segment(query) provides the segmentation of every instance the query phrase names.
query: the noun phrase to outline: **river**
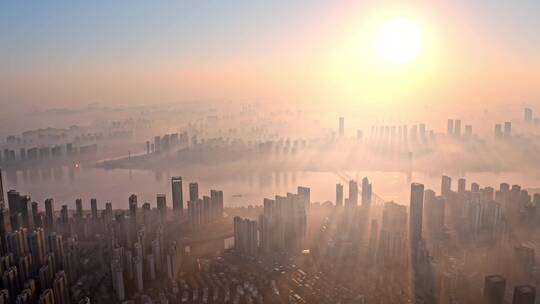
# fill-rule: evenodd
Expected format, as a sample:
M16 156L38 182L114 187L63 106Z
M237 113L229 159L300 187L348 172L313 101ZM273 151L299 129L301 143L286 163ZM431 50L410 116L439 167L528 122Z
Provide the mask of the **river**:
M156 194L164 192L167 196L167 205L171 206L170 176L183 175L178 171L155 171L128 169L117 169L107 170L102 168L65 166L51 169L38 169L22 171L4 171L4 190L15 189L21 193L29 195L41 204L48 197L54 198L57 205L66 204L72 209L76 198L83 198L85 209L89 207L89 198L97 198L99 208L104 208L105 202L113 202L113 208L127 208L129 195L133 193L139 197L139 202L150 202L154 207ZM183 177L184 200L188 198L188 183L194 181L199 182L199 195L209 194L210 189L224 190L225 206L242 206L262 204L263 198L295 191L297 186L306 186L311 188L312 202L335 201L335 183L346 183L346 179L353 178L359 180L366 175L373 184L373 191L384 200L393 200L402 204L408 204L410 182L419 182L439 192L440 188L440 174L428 174L416 172L384 172L380 171L340 172L324 172L302 171L300 172L271 172L230 176L229 178L217 178L203 174L195 174ZM461 175L468 179L468 184L474 180L482 186L491 186L497 189L501 182L520 185L526 188L539 188L540 184L539 176L530 176L512 172L504 173L466 173ZM456 188L456 181L452 186ZM348 191L345 185L345 194Z

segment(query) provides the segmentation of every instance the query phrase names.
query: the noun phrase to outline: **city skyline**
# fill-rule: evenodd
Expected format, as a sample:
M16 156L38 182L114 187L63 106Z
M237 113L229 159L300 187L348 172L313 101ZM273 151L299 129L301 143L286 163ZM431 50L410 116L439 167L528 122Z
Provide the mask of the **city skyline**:
M337 245L330 241L329 246L346 246L342 250L351 250L349 242L361 247L352 250L367 250L367 255L360 258L358 266L374 264L384 268L393 265L392 272L403 275L401 268L410 263L409 284L415 288L407 296L411 299L433 303L445 303L447 297L472 300L484 299L485 303L501 303L508 297L506 281L511 272L503 271L507 275L487 274L484 281L470 283L484 288L475 292L447 286L429 278L429 269L436 266L429 261L431 242L445 240L451 225L457 225L458 239L504 246L504 239L510 237L509 226L515 216L519 216L521 206L535 209L540 203L540 194L531 195L518 185L500 184L498 191L489 186L482 187L473 181L469 186L463 177L454 184L450 176L442 176L440 193L424 188L423 184L411 183L409 207L387 202L372 202L371 184L364 177L360 194L356 181L350 181L345 205L339 204L344 188L336 187L336 201L323 204L312 203L311 188L299 186L297 192L264 200L262 215L248 217L234 216L234 225L221 238L234 238L234 257L230 256L231 247L225 248L224 257L230 259L260 258L284 250L292 257L298 252L306 254L322 245L304 249L310 234L310 214L333 209L337 217ZM77 199L75 212L69 213L66 205L62 205L59 213L54 212L54 203L52 199L45 201L45 212L40 211L39 203L32 202L31 214L29 209L30 197L11 190L6 193L9 207L1 205L0 235L2 239L2 251L20 259L20 265L3 271L3 300L10 299L8 295L18 294L17 301L36 299L35 287L26 287L36 283L30 279L24 290L18 285L10 285L10 276L16 280L21 276L27 279L39 271L39 304L52 295L54 303L69 303L69 297L75 295L68 291L70 279L79 277L82 265L73 255L78 253L78 238L89 242L100 235L92 235L104 225L113 227L113 242L118 242L113 251L111 266L114 297L120 301L145 292L145 285L164 279L174 280L179 267L188 267L192 249L186 249L188 239L169 234L171 228L165 224L177 226L184 212L178 210L178 201L168 207L165 194L156 194L156 204L145 203L139 208L135 194L129 196L129 210L112 210L109 202L100 213L94 198L87 204ZM200 230L220 234L211 227L222 223L228 216L224 214L222 192L212 190L209 197L199 198L196 183L189 183L190 197L186 212L189 225L187 236ZM533 285L519 284L510 292L513 304L534 303L536 290ZM532 271L531 266L534 262L534 248L522 244L514 249L526 272ZM354 240L364 238L356 233L370 217L369 244L361 245ZM467 205L465 227L455 221L461 204ZM301 303L313 301L311 297L299 288L292 297ZM197 289L191 290L184 284L181 299L192 297L194 302L199 297ZM159 293L159 301L179 300L180 294L172 288L172 294ZM156 230L156 238L148 247L144 239L149 227ZM183 180L180 176L171 177L170 198L180 191L174 181ZM279 304L279 293L274 285L273 294L266 299ZM106 295L81 298L81 301L104 301ZM176 240L166 249L164 234ZM213 301L219 301L219 290L212 286ZM301 282L308 273L297 267ZM230 206L226 213L246 212ZM59 267L50 259L54 256L63 261ZM407 212L409 225L408 236L402 229L407 220ZM21 237L28 237L28 249L21 243ZM439 253L434 252L432 258L446 258ZM262 301L263 297L254 292L253 297ZM350 258L346 252L342 258L345 263ZM376 215L382 207L382 220ZM209 292L203 291L202 298L209 297ZM225 287L225 302L230 291ZM44 245L52 252L46 256ZM51 267L57 271L54 277L50 272ZM443 280L452 279L442 272ZM10 214L8 223L5 216L7 210ZM147 261L148 268L142 265L143 259ZM134 252L128 250L132 241ZM375 295L366 294L361 296L371 298ZM72 250L64 252L64 245ZM325 294L324 301L332 300ZM530 216L525 225L531 225ZM129 262L123 267L123 259ZM62 237L68 238L65 245ZM312 267L306 264L306 271ZM382 224L379 232L379 220Z
M27 1L0 1L0 304L538 304L540 273L540 1L394 1L302 0L296 1L98 0L90 2L60 0L47 2Z

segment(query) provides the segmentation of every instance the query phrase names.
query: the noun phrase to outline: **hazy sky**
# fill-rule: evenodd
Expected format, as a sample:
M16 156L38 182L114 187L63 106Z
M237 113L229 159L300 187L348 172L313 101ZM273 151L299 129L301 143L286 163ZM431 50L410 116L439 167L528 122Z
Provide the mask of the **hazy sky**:
M436 107L484 105L491 102L515 102L540 105L540 1L444 1L394 2L320 1L78 1L0 1L0 105L5 106L76 106L93 102L112 103L140 103L167 102L201 98L325 103L347 105L369 105L386 108L406 107L412 104L432 105ZM422 34L422 51L415 60L406 66L388 67L374 61L371 55L373 35L385 20L402 15L416 23Z

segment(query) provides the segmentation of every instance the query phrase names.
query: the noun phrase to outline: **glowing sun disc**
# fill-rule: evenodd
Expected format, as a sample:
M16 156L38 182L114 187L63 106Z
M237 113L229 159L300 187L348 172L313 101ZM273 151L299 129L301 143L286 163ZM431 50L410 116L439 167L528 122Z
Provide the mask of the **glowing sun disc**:
M404 18L396 18L387 21L380 27L376 33L374 46L376 55L382 59L385 63L396 64L400 64L408 62L417 57L421 48L422 40L422 35L417 25L411 20Z

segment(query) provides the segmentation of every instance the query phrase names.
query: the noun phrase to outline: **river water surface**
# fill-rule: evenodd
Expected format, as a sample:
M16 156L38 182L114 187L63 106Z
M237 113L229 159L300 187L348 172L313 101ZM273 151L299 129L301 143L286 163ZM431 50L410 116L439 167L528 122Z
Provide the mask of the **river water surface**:
M345 183L345 197L347 197L347 179L361 180L366 175L373 184L373 191L384 200L392 200L402 204L408 204L410 182L419 182L436 191L440 192L440 175L411 172L383 172L379 171L341 172L323 172L301 171L299 172L271 172L237 175L226 178L216 178L203 174L194 174L190 176L183 176L184 201L188 199L188 183L194 181L199 182L199 196L207 195L211 189L224 190L225 206L261 205L264 198L296 191L296 186L306 186L311 188L312 202L335 201L335 183ZM167 205L171 206L171 197L170 180L172 176L182 176L182 172L172 171L156 171L121 169L106 170L101 168L64 166L59 168L4 172L4 190L15 189L30 196L41 204L48 197L54 198L57 205L66 204L72 209L76 198L83 198L85 209L89 207L89 198L97 198L99 208L104 208L105 202L112 202L114 208L127 208L129 195L133 193L139 197L139 203L150 202L154 207L156 194L165 193L167 197ZM540 180L534 176L526 176L518 173L508 172L506 173L472 173L460 174L466 178L469 186L472 181L478 182L481 186L491 186L497 189L501 182L520 185L526 188L540 188ZM456 188L456 181L452 186Z

